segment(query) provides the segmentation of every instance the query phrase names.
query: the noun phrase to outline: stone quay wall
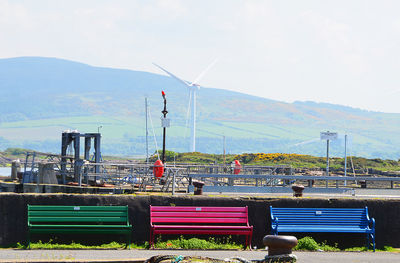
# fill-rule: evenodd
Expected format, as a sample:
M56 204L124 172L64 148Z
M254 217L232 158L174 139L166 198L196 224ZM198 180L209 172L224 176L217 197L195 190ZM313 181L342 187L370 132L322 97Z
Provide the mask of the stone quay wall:
M369 216L376 219L376 243L378 248L385 246L400 247L400 200L388 199L312 198L284 198L250 197L195 196L131 195L107 195L85 194L28 194L0 193L0 245L5 246L19 242L25 244L27 236L27 205L71 205L75 206L92 205L128 205L130 221L133 226L132 242L142 243L149 240L149 205L176 206L249 206L249 223L254 226L253 241L253 246L262 247L262 240L264 236L270 233L270 215L269 206L282 207L359 208L368 206ZM292 233L298 238L306 236L311 236L319 242L327 241L328 245L338 243L339 247L365 246L366 234L340 233ZM56 241L68 241L68 240L106 243L118 239L124 243L123 237L89 235L81 236L75 235L62 236L58 235L54 237L44 236L33 236L32 241L39 240L45 241L52 237ZM232 241L243 242L243 237L232 237ZM173 236L166 236L165 238L173 238Z

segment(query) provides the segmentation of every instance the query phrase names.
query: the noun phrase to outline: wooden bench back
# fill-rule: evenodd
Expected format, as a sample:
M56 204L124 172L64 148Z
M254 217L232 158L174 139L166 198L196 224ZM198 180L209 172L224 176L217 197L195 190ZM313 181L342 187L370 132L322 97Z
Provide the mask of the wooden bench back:
M361 228L367 228L369 223L368 211L367 207L363 208L275 208L270 205L271 218L277 218L280 226L288 225L305 226L312 226L316 227L321 226L331 226L335 227L358 226Z
M81 224L106 224L129 225L128 210L128 206L62 206L40 205L28 205L28 225L53 224L60 223L64 225L68 224L72 224L76 225Z
M156 224L226 224L243 224L248 225L248 207L218 207L180 206L176 207L170 206L150 206L150 220L151 225Z

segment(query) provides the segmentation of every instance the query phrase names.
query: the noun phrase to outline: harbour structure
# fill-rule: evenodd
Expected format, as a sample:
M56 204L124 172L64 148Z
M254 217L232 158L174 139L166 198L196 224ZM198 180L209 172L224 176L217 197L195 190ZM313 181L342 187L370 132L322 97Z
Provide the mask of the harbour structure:
M100 163L101 159L101 133L88 133L82 134L75 130L73 131L65 131L62 133L61 148L61 155L60 170L62 178L63 184L67 184L67 152L70 148L73 152L72 157L69 157L73 164L73 181L78 182L84 162L94 162L90 160L90 151L93 138L94 144L94 154L93 158L95 163ZM80 149L80 145L81 138L84 138L84 155L82 160L81 158ZM95 173L99 173L100 171L99 167L95 165Z
M65 192L88 193L130 193L139 191L143 192L147 191L177 193L196 193L206 192L229 193L291 193L293 185L303 185L305 193L347 194L355 195L355 189L370 188L386 189L398 195L400 176L343 176L338 174L329 176L303 174L287 165L263 166L241 165L238 161L228 165L220 164L164 163L164 172L161 178L155 176L155 165L151 162L129 161L103 161L101 154L101 133L82 133L75 131L64 131L61 136L61 155L36 152L27 152L25 160L21 162L13 161L10 179L0 182L0 191L21 192ZM83 148L80 144L84 138ZM79 151L84 150L83 154Z

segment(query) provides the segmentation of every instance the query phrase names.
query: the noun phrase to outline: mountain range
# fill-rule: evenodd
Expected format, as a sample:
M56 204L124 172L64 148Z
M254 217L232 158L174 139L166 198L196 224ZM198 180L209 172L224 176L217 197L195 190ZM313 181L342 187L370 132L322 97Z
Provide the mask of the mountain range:
M59 153L61 146L61 132L69 129L87 133L100 131L102 135L102 153L109 155L145 155L145 112L144 99L148 98L150 115L149 122L149 152L152 153L162 145L160 120L163 103L160 90L166 91L171 127L167 129L167 149L180 152L188 152L190 131L187 125L188 92L185 86L170 77L141 71L96 67L81 63L55 58L33 57L19 57L0 60L0 148L17 147ZM400 154L400 138L394 135L400 132L400 114L375 112L338 105L308 101L288 103L215 88L202 87L197 94L197 151L209 153L223 153L223 135L227 152L232 153L255 152L278 152L307 154L319 156L326 156L326 141L319 140L321 130L339 132L339 140L331 141L330 150L331 156L344 156L344 134L348 134L348 154L372 158L398 159Z

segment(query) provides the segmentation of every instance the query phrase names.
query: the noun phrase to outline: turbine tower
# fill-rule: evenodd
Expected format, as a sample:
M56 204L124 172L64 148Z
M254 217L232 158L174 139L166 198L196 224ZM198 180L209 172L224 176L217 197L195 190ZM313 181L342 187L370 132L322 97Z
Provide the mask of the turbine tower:
M188 88L189 92L189 102L188 111L190 106L191 106L190 112L191 112L190 124L191 128L190 152L195 152L196 150L196 92L200 89L200 85L196 83L205 75L205 73L217 62L217 58L202 72L199 75L193 82L189 82L181 79L179 78L175 75L158 65L154 63L153 64L160 69L166 73L171 77L175 79L183 84Z

